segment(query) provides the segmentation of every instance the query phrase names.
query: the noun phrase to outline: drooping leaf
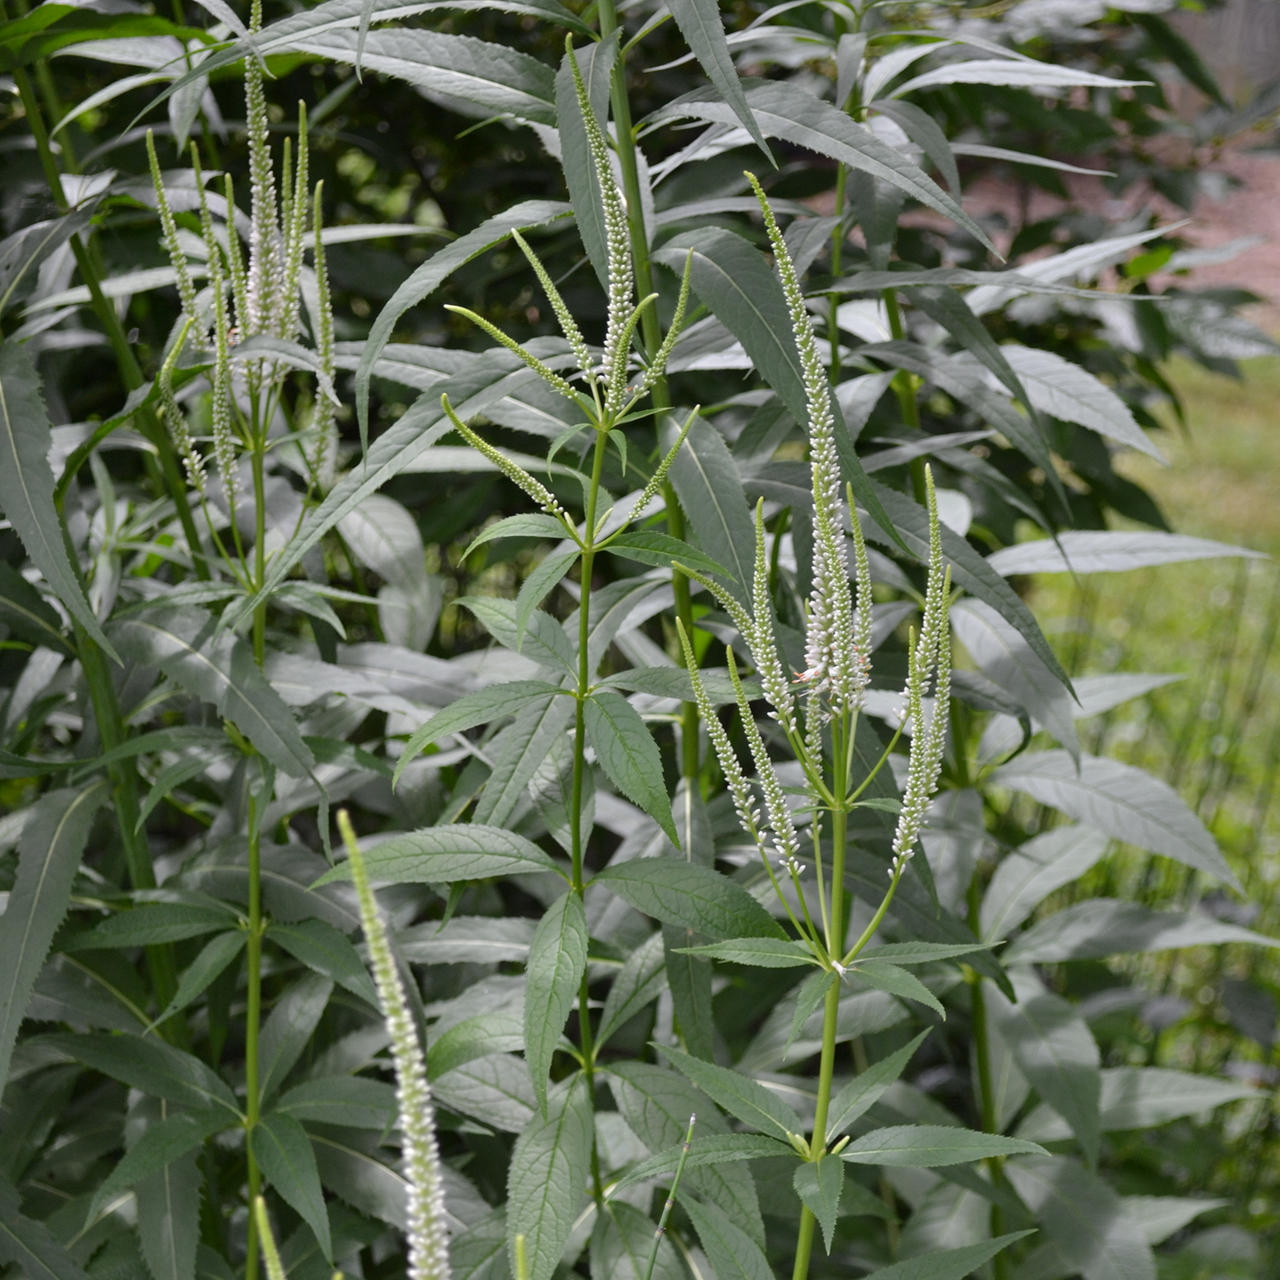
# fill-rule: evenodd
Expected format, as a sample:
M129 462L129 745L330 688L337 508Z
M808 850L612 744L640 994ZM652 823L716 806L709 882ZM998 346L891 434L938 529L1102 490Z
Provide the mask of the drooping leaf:
M660 1052L667 1058L701 1090L727 1111L752 1128L767 1135L787 1141L789 1133L802 1133L803 1125L796 1113L776 1094L748 1076L691 1056L671 1047L658 1045Z
M552 1058L578 994L587 959L588 929L581 897L572 888L549 907L535 931L526 967L525 1032L525 1054L536 1095L545 1112L547 1104L547 1084Z
M947 64L921 74L897 87L892 93L896 97L924 88L955 84L978 84L1025 88L1041 88L1053 91L1066 87L1083 86L1102 88L1132 87L1143 82L1122 81L1071 67L1047 62L1001 59L974 59Z
M288 989L277 1002L262 1027L259 1040L259 1080L262 1099L270 1098L278 1089L300 1057L325 1011L334 986L332 979L313 973L305 976Z
M198 1165L196 1151L189 1151L136 1185L135 1198L137 1205L139 1238L144 1258L155 1280L194 1280L196 1271L196 1254L199 1241L199 1216L204 1179Z
M42 399L40 377L28 350L16 341L0 342L0 506L37 568L61 601L94 642L102 646L112 657L116 656L91 609L70 559L53 499L54 478L48 460L52 437L48 416Z
M576 1075L550 1091L546 1116L536 1115L515 1143L508 1174L508 1229L514 1275L514 1236L525 1236L530 1280L548 1280L558 1263L585 1197L592 1144L592 1104L581 1075Z
M1067 1121L1089 1162L1096 1161L1099 1140L1100 1056L1097 1044L1082 1017L1069 1002L1045 990L1032 973L1018 970L1013 977L1018 1001L1010 1002L1002 992L987 992L989 1014L1024 1076L1043 1098Z
M903 1125L877 1129L853 1141L839 1153L840 1159L852 1163L893 1167L934 1168L1012 1154L1039 1154L1038 1144L1028 1143L1023 1140L943 1125Z
M1082 754L1079 769L1065 750L1024 754L994 772L991 781L1026 793L1113 838L1126 841L1199 870L1242 892L1238 879L1227 864L1214 839L1194 813L1169 786L1138 767L1114 760Z
M935 995L917 978L906 969L884 960L869 959L850 966L850 973L867 986L890 993L898 997L922 1003L945 1019L945 1010Z
M312 1230L327 1261L333 1261L329 1221L316 1160L309 1137L296 1118L278 1111L263 1117L249 1133L249 1142L264 1176L277 1193L297 1212Z
M839 1160L829 1155L818 1162L801 1162L793 1175L793 1184L797 1194L817 1219L822 1229L826 1251L830 1255L833 1235L836 1226L845 1179L843 1166Z
M664 964L667 982L672 998L674 1021L685 1049L695 1056L709 1061L714 1058L714 1025L712 967L709 960L688 953L687 946L705 936L694 929L664 922L661 931L664 949Z
M583 709L587 736L601 766L620 791L652 816L675 843L678 838L671 816L670 802L663 779L662 763L657 746L637 711L619 694L608 689L595 691L583 704Z
M478 824L447 824L393 837L364 852L371 880L392 883L447 883L528 872L559 871L555 863L540 848L513 832ZM315 882L319 885L350 878L350 866L343 861Z
M739 885L708 868L674 858L640 858L607 868L596 876L591 884L604 886L641 911L665 923L680 925L717 939L748 937L784 937L782 930L764 908Z
M115 624L111 633L122 654L133 661L158 667L191 694L213 705L276 767L295 778L306 775L314 766L314 760L288 707L257 668L251 646L228 632L215 636L215 619L198 608L154 605Z
M108 797L106 783L97 780L84 788L50 791L34 805L23 826L19 843L17 876L4 914L0 919L0 1045L0 1082L7 1081L14 1046L36 979L44 965L52 939L67 910L71 889L95 814Z
M518 636L522 638L530 616L546 596L561 580L577 561L579 554L577 550L563 553L554 553L543 558L522 583L517 599L516 622Z
M841 1089L832 1100L828 1114L827 1141L836 1138L874 1105L883 1094L898 1078L929 1032L920 1032L907 1046L869 1066Z

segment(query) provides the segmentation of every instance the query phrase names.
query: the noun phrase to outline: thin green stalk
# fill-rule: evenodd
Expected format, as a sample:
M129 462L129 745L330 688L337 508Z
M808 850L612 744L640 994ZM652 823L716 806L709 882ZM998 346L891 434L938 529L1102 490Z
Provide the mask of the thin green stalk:
M246 1027L245 1035L246 1135L250 1136L260 1117L259 1031L261 1013L261 946L263 929L260 866L260 832L256 798L250 788L248 800L248 907L249 917L246 950L247 985ZM256 1280L258 1268L258 1231L256 1219L251 1212L249 1217L245 1280ZM251 1144L247 1142L247 1192L249 1205L253 1206L259 1196L261 1177Z
M659 1247L666 1228L691 1147L696 1119L696 1114L691 1114L686 1136L670 1190L664 1204L659 1223L656 1228L643 1280L651 1280L655 1266Z
M906 369L900 369L894 375L893 386L898 399L902 418L905 425L917 431L921 428L915 388L912 376ZM892 338L900 342L905 336L896 290L891 288L882 291ZM910 467L913 491L916 501L924 505L927 501L927 487L925 477L925 461L922 457L912 460Z
M256 443L251 459L255 504L254 591L260 591L265 584L266 574L266 509L263 447ZM260 669L265 660L265 639L266 605L265 601L255 609L253 621L253 644L255 660Z

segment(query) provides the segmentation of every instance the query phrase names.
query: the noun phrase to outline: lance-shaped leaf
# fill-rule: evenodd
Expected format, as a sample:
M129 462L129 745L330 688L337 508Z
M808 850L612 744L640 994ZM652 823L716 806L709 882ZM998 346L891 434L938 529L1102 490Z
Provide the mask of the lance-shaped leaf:
M829 1155L818 1162L802 1162L793 1174L793 1184L797 1194L808 1209L814 1214L822 1228L827 1254L831 1252L832 1238L838 1218L840 1201L845 1181L843 1166L839 1160Z
M1226 862L1210 832L1171 787L1139 768L1118 761L1083 754L1078 767L1065 750L1025 754L994 772L991 781L1024 792L1111 837L1166 856L1203 872L1243 893L1241 884Z
M355 947L344 934L332 925L318 919L305 919L291 923L272 923L267 930L267 936L315 972L332 980L363 999L374 1008L380 1007L376 992L368 970Z
M591 884L604 886L642 912L666 923L682 926L719 940L748 937L784 938L782 928L744 888L711 869L672 857L634 859L606 869L595 877Z
M63 634L61 619L35 588L29 583L9 563L0 561L0 619L15 636L37 646L48 648L70 657L76 656L73 648Z
M0 1177L0 1260L7 1264L15 1264L21 1274L32 1280L87 1280L86 1274L61 1241L57 1240L45 1224L28 1217L21 1212L22 1197L7 1177Z
M967 955L988 949L991 944L975 942L972 946L964 943L948 944L920 942L891 943L865 949L858 954L859 962L874 959L890 961L896 965L911 965L931 963Z
M945 1010L937 998L923 983L905 968L884 960L860 960L849 968L849 972L867 986L884 991L901 998L923 1003L945 1019Z
M138 1218L138 1234L144 1258L155 1280L195 1280L197 1247L199 1242L199 1218L204 1179L195 1151L189 1151L137 1185L135 1195Z
M1035 1215L1071 1272L1092 1280L1155 1280L1156 1270L1151 1251L1137 1223L1130 1218L1120 1197L1101 1179L1067 1157L1046 1157L1011 1160L1006 1166L1006 1174L1019 1195Z
M613 981L606 999L595 1041L599 1047L617 1030L659 996L668 983L664 955L663 936L660 931L654 933L630 955Z
M1013 975L1018 1002L1011 1002L1000 992L987 992L990 1012L999 1034L1014 1056L1019 1069L1044 1100L1066 1120L1090 1163L1096 1160L1099 1138L1100 1054L1092 1033L1076 1009L1064 999L1046 991L1032 973L1022 970Z
M522 635L516 628L516 605L512 601L493 597L467 596L457 601L475 615L498 643L533 660L540 665L558 668L569 674L576 674L573 647L563 627L548 614L535 611L530 617Z
M571 889L549 907L534 934L526 967L525 1028L525 1055L536 1094L545 1114L547 1105L547 1084L552 1058L578 994L587 959L588 929L581 897Z
M385 1082L360 1076L336 1075L304 1081L285 1092L277 1101L274 1111L289 1115L298 1120L308 1120L334 1125L383 1131L394 1122L396 1114L395 1088Z
M49 792L36 803L25 820L19 845L17 875L4 915L0 917L0 1056L0 1084L6 1081L17 1035L37 978L44 965L52 939L66 912L73 883L95 814L108 797L107 786L101 779L80 790L66 789Z
M507 1053L522 1049L525 1043L522 1020L508 1013L494 1012L478 1015L455 1025L432 1040L427 1057L428 1076L432 1080L477 1059L500 1053Z
M548 1280L560 1259L585 1197L593 1137L592 1103L581 1075L576 1075L551 1092L546 1116L536 1115L515 1143L508 1174L508 1226L513 1275L515 1236L524 1235L530 1280Z
M0 342L0 507L23 543L29 556L66 608L94 641L102 646L112 657L116 656L84 594L76 572L69 559L66 542L53 499L54 479L48 460L52 437L48 416L42 399L40 376L26 348L15 341Z
M221 934L208 942L183 974L176 991L169 1004L154 1021L159 1026L175 1013L185 1008L202 994L237 957L247 941L247 930L236 929Z
M94 927L70 940L64 950L71 951L147 946L184 940L225 929L236 920L237 913L190 903L155 903L141 905L109 917Z
M773 1271L759 1245L714 1204L704 1204L692 1198L681 1201L693 1224L718 1280L773 1280Z
M769 937L732 939L707 945L680 949L686 953L749 966L769 968L791 968L818 963L810 949L800 942L782 940Z
M637 711L618 693L603 688L591 694L582 705L588 738L600 764L613 783L630 799L656 820L674 843L679 839L672 821L670 801L664 782L662 764L656 743Z
M458 824L435 827L393 837L363 852L371 881L390 883L444 883L532 872L559 871L550 857L526 838L502 829L478 824ZM316 885L351 878L349 865L344 861L320 878Z
M855 1140L839 1153L841 1159L851 1163L896 1167L935 1168L1013 1154L1043 1154L1043 1149L1024 1140L943 1125L902 1125L878 1129Z
M610 541L606 549L627 559L655 566L671 566L675 561L704 573L725 576L727 572L720 563L682 540L661 533L637 532L622 534Z
M765 1158L794 1157L796 1152L790 1144L755 1134L733 1133L698 1137L686 1156L683 1144L660 1152L632 1168L615 1186L614 1193L636 1183L673 1174L682 1162L686 1169Z
M250 1145L264 1176L278 1194L293 1208L312 1230L327 1261L332 1262L332 1247L329 1222L316 1160L309 1137L298 1120L282 1112L274 1112L261 1120L249 1133Z
M314 766L314 758L303 740L293 714L256 666L251 646L226 631L215 637L215 620L201 609L160 605L116 623L111 632L122 653L136 662L158 667L192 695L212 704L220 714L229 719L272 764L293 777L305 776Z
M793 1109L776 1094L750 1077L691 1056L668 1046L658 1045L658 1050L698 1087L725 1110L759 1132L788 1142L790 1133L802 1133L804 1125Z
M989 1240L953 1249L938 1250L879 1269L866 1276L864 1280L960 1280L977 1272L986 1262L1011 1244L1034 1233L1028 1230L1002 1235Z
M1038 540L1003 548L988 558L988 565L1001 575L1068 572L1085 573L1122 571L1171 563L1223 557L1262 558L1261 552L1206 539L1157 531L1108 531L1068 530L1060 534L1057 540Z
M69 239L89 226L93 211L92 207L82 207L60 218L35 223L20 230L0 242L0 315L29 294L37 283L37 270L42 262Z
M647 1214L623 1201L609 1200L599 1214L591 1242L591 1280L684 1280L687 1274L670 1239L659 1238L653 1264L649 1266L649 1258L655 1244L654 1226Z
M925 1031L916 1036L908 1045L871 1065L843 1087L833 1100L830 1106L826 1138L830 1142L870 1109L883 1094L899 1077L907 1064L929 1032Z
M363 442L367 449L369 386L374 367L404 313L427 297L455 270L508 238L512 230L523 230L567 216L571 211L564 203L545 201L527 201L516 205L441 249L412 273L396 291L375 320L365 344L355 378L356 404ZM465 409L465 397L447 382L439 386L449 394L450 402L460 409ZM436 395L433 406L438 410L439 399Z
M276 1003L261 1030L259 1042L259 1075L261 1095L265 1100L275 1093L299 1059L325 1011L334 983L320 974L307 974L286 991Z

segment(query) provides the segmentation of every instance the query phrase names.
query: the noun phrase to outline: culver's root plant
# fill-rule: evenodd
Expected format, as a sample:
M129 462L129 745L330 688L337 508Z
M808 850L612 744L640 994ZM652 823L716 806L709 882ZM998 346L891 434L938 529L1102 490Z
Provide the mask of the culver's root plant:
M1169 64L1216 102L1194 128L1252 128L1152 6L1047 24L1041 7L653 4L325 2L246 14L214 0L159 14L0 2L0 175L0 695L0 1265L15 1275L124 1280L397 1280L750 1280L865 1275L877 1280L1136 1280L1267 1273L1277 1178L1271 1100L1241 1077L1266 1064L1223 1029L1230 1070L1201 1071L1186 1047L1214 1006L1177 1000L1238 977L1273 940L1231 901L1260 869L1231 865L1180 795L1146 771L1083 751L1079 725L1160 686L1158 674L1066 670L1014 586L1030 573L1110 571L1244 549L1180 540L1121 464L1125 449L1158 454L1155 409L1174 350L1217 368L1274 346L1233 310L1248 297L1194 288L1176 232L1145 211L1114 227L1065 212L1038 225L969 218L964 188L988 171L1053 188L1082 156L1180 188L1136 140L1161 129ZM1176 898L1142 871L1155 856L1180 864Z

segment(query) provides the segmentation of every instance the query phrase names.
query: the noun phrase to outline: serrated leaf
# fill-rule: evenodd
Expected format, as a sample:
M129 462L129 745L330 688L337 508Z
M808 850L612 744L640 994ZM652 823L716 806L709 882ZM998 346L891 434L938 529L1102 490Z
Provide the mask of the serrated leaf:
M395 1122L397 1107L394 1087L384 1082L359 1076L328 1076L306 1081L294 1086L281 1095L273 1108L275 1112L287 1114L300 1121L311 1121L334 1125L384 1131Z
M718 1280L773 1280L773 1272L761 1248L717 1206L686 1198L682 1203L698 1234L699 1239Z
M0 918L0 1015L0 1087L7 1079L16 1038L37 978L44 965L51 942L67 910L71 890L96 812L109 797L105 782L97 781L82 789L64 789L46 793L28 812L19 842L17 874L5 912Z
M850 967L848 971L869 987L924 1004L945 1019L945 1009L929 989L906 969L884 960L860 960Z
M331 1263L333 1254L328 1215L325 1205L318 1168L309 1137L298 1120L287 1114L276 1112L263 1117L249 1133L249 1143L265 1178L278 1194L293 1208L312 1230L327 1261Z
M660 1239L651 1273L648 1262L654 1242L654 1225L647 1215L626 1202L609 1200L598 1215L591 1241L590 1267L592 1280L685 1280L686 1273L670 1239Z
M911 79L891 92L896 97L924 88L955 84L976 84L1035 89L1040 88L1051 90L1081 86L1113 89L1135 87L1144 83L1139 81L1122 81L1060 64L999 58L995 59L974 59L946 64Z
M474 1060L497 1053L506 1053L524 1048L524 1028L521 1019L507 1013L495 1012L478 1015L453 1026L431 1041L427 1057L428 1077L433 1080Z
M527 962L536 925L536 921L520 918L453 916L447 911L444 921L430 921L399 933L398 941L401 957L412 962L425 964L496 963L507 961Z
M988 566L1005 577L1017 574L1072 572L1076 573L1115 572L1166 564L1227 557L1260 558L1260 552L1207 539L1158 531L1109 531L1065 530L1055 540L1041 539L1004 548L987 557Z
M1002 860L988 886L982 901L981 924L983 937L990 941L1009 936L1049 894L1079 878L1102 858L1109 842L1107 837L1087 825L1079 824L1054 829L1028 841Z
M1099 1178L1068 1158L1047 1156L1038 1158L1022 1158L1008 1162L1005 1173L1069 1267L1087 1280L1155 1280L1156 1270L1151 1251L1136 1223L1126 1214L1122 1200Z
M583 712L588 739L601 766L612 782L630 799L654 818L674 843L678 838L671 816L670 801L665 786L661 759L657 746L639 714L623 697L609 690L597 690L583 702Z
M682 953L751 966L769 968L789 968L817 964L811 950L802 943L767 937L732 939L708 945L679 949Z
M795 1151L790 1145L771 1138L750 1134L713 1134L709 1136L696 1137L685 1159L686 1169L781 1156L795 1158ZM660 1152L635 1166L613 1187L613 1194L636 1183L673 1174L680 1163L685 1147L681 1144Z
M338 1137L340 1131L312 1134L312 1147L322 1183L347 1203L361 1212L404 1230L408 1227L406 1207L408 1185L403 1175L360 1147L352 1130Z
M28 349L14 341L0 342L0 506L31 559L60 600L93 640L114 658L116 654L85 597L80 581L69 559L53 497L54 479L48 460L52 439L49 420L41 395L41 380Z
M687 927L664 923L661 930L664 949L664 965L672 1000L674 1020L678 1025L679 1037L686 1050L697 1057L709 1060L714 1059L712 967L709 960L682 953L681 944L695 942L704 935Z
M449 1257L453 1275L459 1280L507 1280L509 1275L505 1213L498 1209L460 1234L452 1237L449 1244Z
M56 1239L45 1225L22 1214L20 1195L6 1177L0 1177L0 1259L7 1264L16 1264L22 1274L32 1280L87 1280L86 1274L60 1241Z
M545 597L569 571L577 561L580 553L576 549L568 552L551 554L543 558L524 580L517 597L516 620L517 636L522 638L530 616Z
M476 548L490 541L508 537L528 538L533 537L560 540L567 534L564 524L553 516L540 512L520 514L504 518L485 528L470 542L461 559L466 560Z
M534 934L526 967L525 1030L525 1054L536 1095L546 1114L547 1080L553 1056L568 1017L576 1002L587 959L588 929L581 897L571 889L548 908Z
M948 944L917 942L891 943L865 949L858 954L858 962L874 959L889 961L896 965L908 965L932 963L967 955L988 949L992 944L975 942L972 946L964 943Z
M1243 893L1240 883L1202 822L1169 786L1136 766L1083 753L1078 767L1065 750L1024 754L993 772L991 782L1026 793L1109 836L1164 855L1211 876Z
M143 1255L154 1280L195 1280L197 1247L199 1242L199 1217L204 1180L195 1151L189 1151L139 1183L135 1191L138 1219L138 1233Z
M990 1240L953 1249L937 1250L916 1258L909 1259L875 1271L866 1276L864 1280L962 1280L981 1268L986 1262L1011 1244L1034 1233L1028 1230L998 1236Z
M111 916L92 928L74 937L63 949L67 951L140 947L185 940L227 928L235 919L229 912L207 907L175 903L155 903L139 905Z
M6 562L0 562L0 621L6 625L12 634L34 645L51 649L70 657L76 656L74 649L62 632L62 622L55 610L45 602L38 591L14 568Z
M427 828L382 842L363 853L371 880L392 883L447 883L532 872L560 871L550 857L530 841L512 832L479 824L456 824ZM315 882L316 886L351 878L349 863L340 863Z
M853 1141L839 1153L840 1159L850 1163L915 1168L936 1168L999 1156L1043 1153L1036 1143L944 1125L899 1125L875 1130Z
M486 745L492 768L472 816L474 822L501 826L509 821L526 794L529 785L553 751L561 745L565 734L574 718L574 701L565 696L530 705Z
M663 938L661 931L653 934L631 953L610 986L595 1039L597 1047L602 1046L612 1034L659 996L667 984Z
M682 540L660 533L636 532L620 534L609 542L606 549L627 559L655 566L670 566L675 562L707 574L728 577L733 576L719 563Z
M843 1166L839 1160L829 1155L819 1162L801 1162L793 1175L793 1184L797 1194L821 1225L827 1254L831 1253L832 1239L838 1218L841 1195L844 1188L845 1176Z
M261 1030L259 1040L259 1075L261 1098L267 1099L278 1089L300 1057L325 1011L334 986L332 980L319 974L307 974L288 989L275 1005Z
M591 1102L581 1075L576 1075L551 1091L546 1116L536 1115L515 1143L508 1174L508 1230L511 1243L517 1234L525 1237L530 1280L550 1280L585 1199L593 1137ZM513 1242L511 1271L515 1275Z
M529 617L523 635L518 632L516 624L516 607L513 601L493 597L467 596L457 602L470 610L500 644L545 666L559 667L568 674L576 674L573 647L563 627L545 612L536 611Z
M155 1020L155 1025L159 1025L197 999L238 956L247 941L247 931L236 929L217 936L205 945L183 974L172 1000Z
M309 919L286 924L274 921L268 928L266 936L316 972L334 981L376 1008L379 1004L375 987L367 969L354 946L342 932L322 920Z
M744 937L786 937L778 924L743 887L710 869L675 858L647 858L631 860L605 869L594 878L591 884L605 886L636 908L662 922L682 926L719 940Z
M803 1133L803 1123L793 1110L773 1092L749 1077L691 1056L669 1046L657 1045L658 1050L700 1089L725 1110L759 1132L787 1141L789 1133Z
M801 985L796 995L790 1030L783 1048L783 1060L785 1060L805 1024L827 997L829 990L838 977L833 971L828 970L810 974Z
M213 705L221 715L229 719L270 762L290 776L303 777L314 767L314 759L301 734L292 713L259 670L250 645L227 632L215 636L215 620L201 609L155 605L116 624L111 632L124 657L159 668L192 695Z
M1099 1143L1100 1053L1091 1031L1074 1007L1065 1000L1044 990L1033 974L1021 970L1014 975L1017 1003L1010 1002L1001 992L987 992L991 1019L1025 1077L1041 1096L1067 1121L1088 1161L1095 1162Z
M920 1033L907 1045L887 1057L872 1064L842 1088L830 1104L826 1138L829 1143L868 1111L899 1076L929 1032Z

